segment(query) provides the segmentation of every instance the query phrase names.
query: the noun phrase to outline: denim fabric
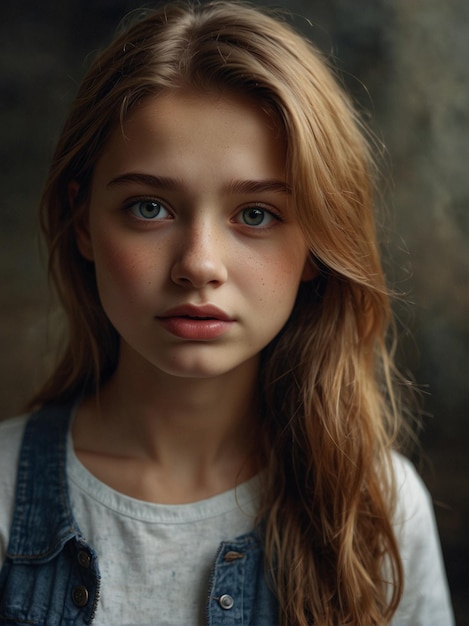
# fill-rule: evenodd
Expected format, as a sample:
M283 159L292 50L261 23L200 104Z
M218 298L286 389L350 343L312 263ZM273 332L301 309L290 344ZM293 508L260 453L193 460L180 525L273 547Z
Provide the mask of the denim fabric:
M0 572L0 625L64 626L92 624L99 600L100 586L98 556L86 542L73 515L70 504L66 471L66 456L67 436L73 405L56 405L46 407L31 416L26 426L19 458L15 507L6 559ZM252 532L229 542L223 542L217 552L207 595L206 622L208 626L275 626L278 622L278 603L264 580L262 546L257 532Z

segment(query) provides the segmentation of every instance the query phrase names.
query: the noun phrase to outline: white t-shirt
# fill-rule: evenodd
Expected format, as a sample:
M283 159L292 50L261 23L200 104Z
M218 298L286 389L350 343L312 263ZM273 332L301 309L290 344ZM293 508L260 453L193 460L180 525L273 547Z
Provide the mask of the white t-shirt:
M220 541L232 539L251 530L257 507L259 482L255 478L230 491L196 503L181 505L160 505L139 501L119 493L97 480L77 459L69 436L67 468L72 508L83 535L98 554L102 581L100 599L94 625L102 626L203 626L210 570ZM395 454L394 461L399 499L395 519L395 530L399 542L405 573L405 588L402 600L392 622L392 626L452 626L453 619L434 518L428 494L410 462ZM20 417L0 424L0 563L4 560L13 511L17 460L26 418Z

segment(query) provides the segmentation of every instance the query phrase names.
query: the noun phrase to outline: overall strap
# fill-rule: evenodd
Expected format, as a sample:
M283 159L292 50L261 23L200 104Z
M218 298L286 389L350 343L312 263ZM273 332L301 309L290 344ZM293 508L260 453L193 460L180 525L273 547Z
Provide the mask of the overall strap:
M71 509L66 472L66 458L67 440L73 404L63 405L47 405L30 416L25 428L18 466L16 493L16 500L7 553L7 557L18 563L25 563L33 561L37 563L46 562L58 553L69 539L80 534Z

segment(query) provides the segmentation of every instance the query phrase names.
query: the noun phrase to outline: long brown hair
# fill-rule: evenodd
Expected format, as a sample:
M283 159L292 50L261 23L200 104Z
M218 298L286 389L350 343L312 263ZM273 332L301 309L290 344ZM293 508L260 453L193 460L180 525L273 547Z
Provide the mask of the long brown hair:
M104 313L98 297L93 266L78 253L74 229L83 209L72 209L68 194L70 180L78 182L80 197L74 206L85 207L94 168L110 133L144 97L164 90L190 86L195 89L215 88L246 94L275 115L287 142L287 179L293 190L297 214L319 274L314 281L302 284L290 320L262 355L263 418L269 447L267 482L260 515L264 521L266 563L280 606L279 622L289 626L353 624L362 626L388 622L397 607L403 586L401 562L391 523L394 495L390 448L400 428L399 407L393 387L394 368L388 335L392 315L376 242L373 199L373 165L363 131L351 104L320 53L282 20L244 4L217 1L201 5L173 4L151 12L128 28L97 58L84 79L56 149L41 205L42 228L49 250L50 272L68 320L68 338L57 366L31 405L64 400L83 392L97 390L116 368L120 339Z

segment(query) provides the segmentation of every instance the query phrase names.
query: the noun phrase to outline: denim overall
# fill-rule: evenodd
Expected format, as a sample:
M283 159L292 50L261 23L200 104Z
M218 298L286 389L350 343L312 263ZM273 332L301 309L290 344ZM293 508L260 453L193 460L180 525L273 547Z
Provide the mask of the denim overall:
M30 417L26 426L19 458L15 507L6 558L0 573L0 625L67 626L92 624L99 601L101 582L97 554L82 535L71 509L66 471L67 440L73 404L63 405L48 405ZM220 545L214 561L207 597L206 626L275 626L278 622L278 603L266 583L263 568L263 552L258 532L254 531ZM158 607L155 607L154 626L158 626ZM140 623L135 615L135 626Z

